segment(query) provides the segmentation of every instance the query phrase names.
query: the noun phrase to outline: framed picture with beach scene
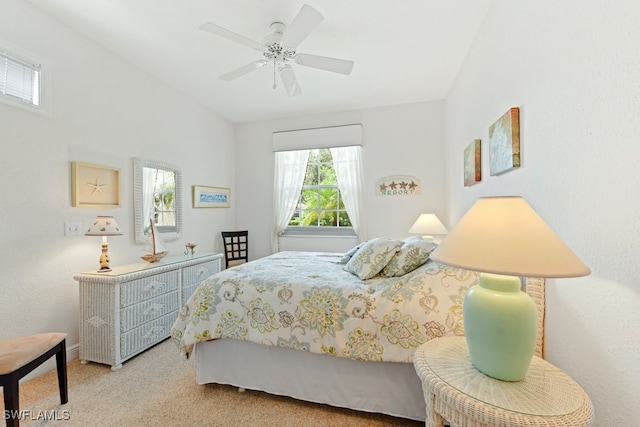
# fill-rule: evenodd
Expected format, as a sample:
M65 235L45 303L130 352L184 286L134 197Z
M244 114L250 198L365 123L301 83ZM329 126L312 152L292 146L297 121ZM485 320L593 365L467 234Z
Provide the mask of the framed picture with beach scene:
M230 207L230 189L228 188L217 187L197 185L192 185L193 203L193 208L226 208Z

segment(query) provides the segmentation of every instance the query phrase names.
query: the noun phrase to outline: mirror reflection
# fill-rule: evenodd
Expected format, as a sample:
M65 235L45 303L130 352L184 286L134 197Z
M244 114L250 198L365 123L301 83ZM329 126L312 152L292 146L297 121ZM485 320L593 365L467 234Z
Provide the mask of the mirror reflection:
M150 220L153 220L156 230L161 233L162 240L166 241L175 240L180 237L182 229L181 182L181 173L178 167L162 162L143 159L134 159L134 196L136 243L145 243L148 239Z
M175 231L176 227L175 204L175 171L144 167L143 170L143 218L151 218L160 232ZM148 233L149 224L145 224L145 234Z

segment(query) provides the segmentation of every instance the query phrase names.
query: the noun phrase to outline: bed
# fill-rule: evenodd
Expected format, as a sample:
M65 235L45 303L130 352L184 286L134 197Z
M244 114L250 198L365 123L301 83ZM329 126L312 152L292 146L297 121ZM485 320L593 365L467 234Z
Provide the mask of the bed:
M463 335L462 304L466 291L477 282L477 274L429 261L399 277L383 277L381 272L366 280L345 269L344 255L313 252L282 252L217 273L204 280L182 309L171 331L172 338L185 355L193 355L196 362L196 380L199 384L212 383L227 384L324 404L424 421L425 409L421 385L412 363L413 354L419 345L434 337ZM539 279L527 279L527 291L538 305L540 325L544 317L544 282ZM539 327L537 355L542 355L542 327ZM389 264L389 258L380 261Z

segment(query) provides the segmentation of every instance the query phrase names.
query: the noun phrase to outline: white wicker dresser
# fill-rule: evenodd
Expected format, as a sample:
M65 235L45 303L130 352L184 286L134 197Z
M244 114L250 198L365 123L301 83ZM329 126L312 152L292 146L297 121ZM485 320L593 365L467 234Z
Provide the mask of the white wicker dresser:
M91 361L111 365L112 370L120 369L123 362L168 337L179 310L203 279L220 271L222 254L194 254L196 255L167 257L156 263L142 263L116 267L106 273L91 271L73 276L79 283L80 308L79 321L80 359L83 364Z

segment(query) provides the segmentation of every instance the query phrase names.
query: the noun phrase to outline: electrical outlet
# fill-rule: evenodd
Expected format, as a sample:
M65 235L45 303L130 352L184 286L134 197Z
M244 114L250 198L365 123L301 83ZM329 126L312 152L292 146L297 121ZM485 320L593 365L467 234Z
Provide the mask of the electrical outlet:
M73 236L79 236L83 235L83 230L82 223L74 222L65 222L64 227L65 225L64 234L66 237Z

